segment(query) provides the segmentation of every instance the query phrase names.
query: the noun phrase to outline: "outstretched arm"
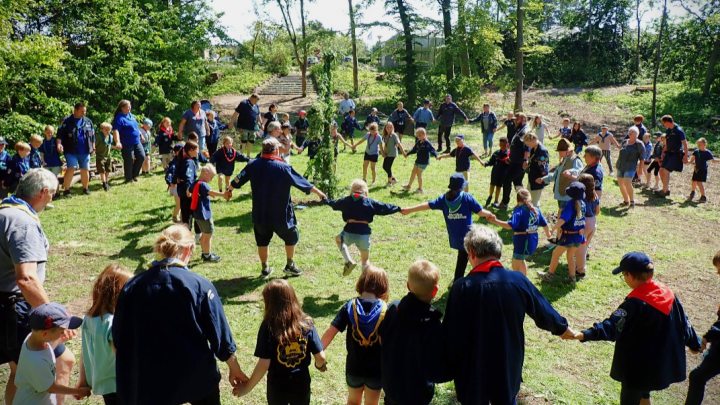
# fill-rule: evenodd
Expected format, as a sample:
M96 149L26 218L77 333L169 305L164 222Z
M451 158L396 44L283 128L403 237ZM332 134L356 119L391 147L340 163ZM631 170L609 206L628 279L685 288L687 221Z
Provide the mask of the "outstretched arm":
M401 209L402 214L405 215L416 212L420 211L429 210L430 208L429 203L426 202L416 206L408 208L405 208Z
M267 372L270 366L271 360L269 359L265 359L259 358L257 364L252 375L248 381L245 385L241 385L237 387L232 391L235 396L241 397L251 392L254 387L260 382Z

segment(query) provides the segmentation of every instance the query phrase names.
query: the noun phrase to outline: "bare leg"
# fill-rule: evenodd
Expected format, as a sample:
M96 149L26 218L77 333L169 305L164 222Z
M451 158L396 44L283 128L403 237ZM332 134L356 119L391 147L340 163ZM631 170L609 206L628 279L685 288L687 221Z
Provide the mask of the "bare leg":
M495 186L491 185L490 184L489 197L492 197L494 193L495 189Z
M267 246L263 246L265 247L258 247L258 253L261 263L267 263L268 261L269 251L269 247Z
M664 192L668 192L669 188L669 181L670 173L667 169L663 168L661 168L660 173L660 177L663 184L663 190Z
M367 266L369 263L369 250L367 251L360 251L361 254L362 266Z
M225 190L227 190L229 188L230 184L230 176L223 176L225 180Z
M380 398L381 394L381 390L372 390L368 388L367 388L363 391L365 391L365 396L364 405L379 405Z
M414 166L412 171L410 179L406 187L408 189L410 189L411 188L416 176L416 172L420 169L417 168L417 166Z
M173 220L177 220L179 218L180 210L180 200L179 196L174 196L175 201L175 205L173 213Z
M376 180L376 162L370 162L370 164L372 175L372 184L375 184Z
M364 387L358 388L352 388L348 387L349 392L347 401L347 405L362 405L363 391Z
M212 234L207 234L203 233L200 239L200 241L202 253L206 254L210 254L211 252L211 242Z
M221 193L223 190L222 185L222 181L224 176L222 175L218 175L218 189Z
M701 196L705 196L705 194L704 183L700 182L697 182L698 187L701 194Z
M576 273L575 264L575 258L574 256L577 249L577 248L574 247L567 250L567 256L568 266L569 276L570 278L574 278Z
M89 180L89 170L82 169L80 170L81 174L81 181L83 189L88 188Z
M423 171L424 170L418 169L418 176L417 174L418 180L418 186L421 191L423 188L423 181L422 177Z
M67 349L61 356L56 359L56 382L61 385L69 386L70 376L77 360L71 350ZM57 402L58 405L62 405L65 403L66 395L56 394Z
M363 182L364 180L367 184L367 169L370 162L371 161L365 160L363 163Z
M527 266L525 261L521 260L513 259L512 262L512 267L514 271L518 271L524 274L525 275L527 275Z
M70 187L72 179L73 179L74 173L76 169L74 168L67 168L64 178L63 185L63 190L68 191Z
M10 362L10 374L5 390L5 402L7 405L11 405L14 399L17 389L14 383L17 368L17 364L13 362Z
M553 252L550 265L548 273L553 274L554 274L559 263L559 259L563 253L567 252L567 248L566 248L562 246L557 246L553 251ZM574 269L573 272L574 274Z
M294 258L295 250L296 246L294 245L290 246L285 246L286 254L286 258L288 259L292 259Z
M494 202L496 202L496 204L499 200L501 191L501 187L496 187L495 191L495 195Z

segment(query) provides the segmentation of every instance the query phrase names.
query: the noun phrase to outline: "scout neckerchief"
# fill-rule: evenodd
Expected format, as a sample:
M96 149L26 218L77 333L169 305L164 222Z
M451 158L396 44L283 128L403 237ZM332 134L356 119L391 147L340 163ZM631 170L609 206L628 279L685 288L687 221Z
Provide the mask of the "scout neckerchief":
M371 141L370 137L371 133L368 133L368 140L367 149L369 149L373 143L377 140L378 137L377 132L373 137Z
M165 270L172 266L175 267L179 267L183 268L187 270L186 264L180 260L176 258L166 258L159 261L153 261L149 266L149 268L160 267L164 267Z
M504 153L501 148L499 151L498 149L498 156L500 156L504 155L504 157L499 157L500 162L504 162L508 160L509 158L509 149L507 149Z
M32 218L36 220L39 225L40 221L38 215L34 208L27 202L25 200L21 199L14 195L12 195L4 199L0 205L0 209L7 208L15 208L20 210L28 214Z
M454 213L458 211L461 207L464 200L463 195L464 197L464 191L460 191L457 198L453 201L451 201L446 198L445 201L450 213Z
M484 262L474 268L469 274L472 274L481 272L488 273L492 268L499 267L503 267L501 263L497 260L491 260Z
M595 167L599 164L597 162L592 164L587 165L581 170L581 174L583 173L587 173L587 171L591 168Z
M190 207L192 211L196 210L199 202L199 193L200 185L206 182L200 181L199 181L195 183L192 194L191 205Z
M1 153L0 151L0 169L3 170L7 170L6 161L8 157L8 155L7 151L3 149Z
M231 146L229 149L231 152L232 150L232 155L230 156L228 156L228 151L229 150L224 147L223 148L223 152L226 159L229 163L234 161L236 157L236 150Z
M279 157L274 155L268 154L263 154L262 153L261 158L271 160L279 161L284 163L285 161Z
M197 120L202 120L203 109L199 109L197 113L194 114L194 119Z
M110 133L106 139L104 133L102 137L103 143L109 150L111 148L113 141L113 137Z
M29 157L25 157L27 158L20 158L18 164L23 175L24 174L28 172L30 168L30 164L25 162L29 162ZM19 155L15 155L18 156L19 158Z
M363 194L355 193L354 192L351 196L354 201L363 200L361 199L365 198Z
M171 141L174 132L172 127L168 128L162 127L161 125L160 130L162 131L166 134L167 134Z
M664 314L669 315L675 299L673 292L662 283L651 281L634 289L627 298L636 298L650 305Z
M378 330L384 318L387 308L387 306L384 301L378 300L370 311L366 314L359 298L353 298L347 305L347 310L350 315L350 321L353 328L352 338L365 348L374 345L378 340Z

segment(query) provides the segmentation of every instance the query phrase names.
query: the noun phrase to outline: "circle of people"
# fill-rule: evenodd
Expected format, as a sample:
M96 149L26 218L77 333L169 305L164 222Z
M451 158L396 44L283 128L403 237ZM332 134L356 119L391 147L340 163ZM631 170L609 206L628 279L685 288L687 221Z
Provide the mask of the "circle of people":
M537 115L530 126L525 113L510 114L502 126L487 104L473 121L448 96L439 109L438 150L428 141L427 124L437 122L428 101L411 116L400 102L379 135L380 120L375 108L368 117L363 138L355 143L355 105L346 93L339 106L343 135L334 122L331 135L337 157L339 142L353 150L366 141L362 180L352 181L349 195L333 201L289 165L290 151L317 153L320 136L307 136L308 121L303 111L295 125L296 146L289 122L279 123L275 106L261 119L255 94L239 104L228 128L237 127L245 154L232 148L233 137L218 138L222 125L196 101L183 116L179 132L191 127L184 142L176 144L170 120L164 118L153 145L148 145L152 123L145 119L141 131L127 101L120 102L113 124L102 124L103 142L98 143L80 102L59 128L57 140L48 126L44 141L31 138L31 150L16 145L18 161L40 152L41 164L18 175L13 162L4 174L3 190L14 192L0 203L0 303L4 316L2 338L0 362L12 365L5 400L14 405L64 403L69 394L79 399L96 393L108 404L220 404L218 359L226 363L234 395L247 395L266 375L268 404L310 404L311 393L310 363L322 373L328 369L325 351L338 333L346 331L348 404L378 404L384 390L386 404L428 404L434 398L434 383L453 381L461 404L514 404L519 391L524 357L524 316L530 316L539 327L565 339L616 341L611 376L622 384L620 404L649 404L650 393L686 379L685 345L696 354L710 348L701 365L691 372L687 404L702 404L705 383L720 371L720 320L700 339L670 288L653 279L654 263L642 252L626 253L612 274L621 274L632 291L612 315L582 332L572 329L528 279L526 260L538 248L538 228L543 228L553 250L549 271L537 273L543 282L552 282L562 253L567 255L568 275L561 281L572 284L582 280L601 201L604 159L613 173L610 145L620 148L616 169L624 206L634 207L632 178L644 176L647 188L654 170L656 195L667 198L669 173L683 170L683 163L694 163L693 190L699 188L703 200L708 161L717 161L699 139L690 159L685 134L669 115L661 119L668 132L657 135L654 148L639 115L621 143L605 127L591 142L577 122L571 127L567 118L557 135L560 163L551 171L548 150L542 145L549 127ZM90 155L95 154L99 172L102 156L100 144L123 151L126 182L136 182L150 149L159 148L169 193L176 198L175 225L165 228L153 247L159 257L148 270L135 276L117 264L109 265L95 281L92 306L82 319L72 316L62 305L50 302L43 286L49 244L37 215L50 204L59 186L54 152L64 153L68 167L87 171ZM252 190L252 218L263 278L271 276L268 245L275 234L284 241L287 260L283 273L296 277L303 273L293 259L299 233L290 197L291 186L318 196L333 209L341 212L345 226L335 239L344 263L343 276L349 276L357 266L347 247L354 245L360 250L362 271L356 285L357 296L344 304L324 334L320 335L286 279L272 279L263 289L264 313L254 354L259 360L250 378L242 371L235 355L237 349L217 291L210 281L186 268L199 241L204 262L221 260L211 249L213 225L210 197L232 198L233 191L250 182ZM429 209L443 211L451 247L459 252L445 316L431 305L440 288L440 271L435 264L421 259L408 267L407 296L388 304L389 281L386 271L369 261L371 225L375 215L408 214ZM397 183L391 168L399 150L404 156L417 154L407 191L416 177L422 194L422 176L432 157L455 157L456 173L450 176L447 192L429 202L406 208L370 199L366 178L369 165L375 182L375 163L382 154L389 187ZM468 192L470 158L493 168L487 206L507 210L513 188L517 202L508 221L500 221ZM453 150L449 142L456 116L482 124L484 154L476 155L457 134ZM473 223L473 213L513 233L512 270L500 264L504 244L496 231ZM542 189L552 183L558 207L557 222L551 230L539 207ZM64 344L82 327L81 375L75 388L68 384L76 359ZM400 142L407 126L415 134L414 147L406 152ZM504 127L511 136L500 138L499 149L493 152L493 134ZM253 142L262 137L262 152L254 159L248 158ZM249 162L233 180L235 161ZM209 184L218 173L221 177L215 192ZM720 251L712 262L720 270ZM521 187L527 172L529 189ZM85 173L82 188L88 192Z

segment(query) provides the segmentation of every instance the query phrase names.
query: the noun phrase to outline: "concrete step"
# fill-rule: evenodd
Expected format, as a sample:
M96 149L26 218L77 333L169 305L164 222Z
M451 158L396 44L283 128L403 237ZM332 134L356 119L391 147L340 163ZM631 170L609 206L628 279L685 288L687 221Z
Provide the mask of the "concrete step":
M267 84L264 88L260 89L258 93L262 95L302 95L302 78L300 74L292 74L290 75L278 78ZM308 75L307 88L307 93L315 93L312 77Z

